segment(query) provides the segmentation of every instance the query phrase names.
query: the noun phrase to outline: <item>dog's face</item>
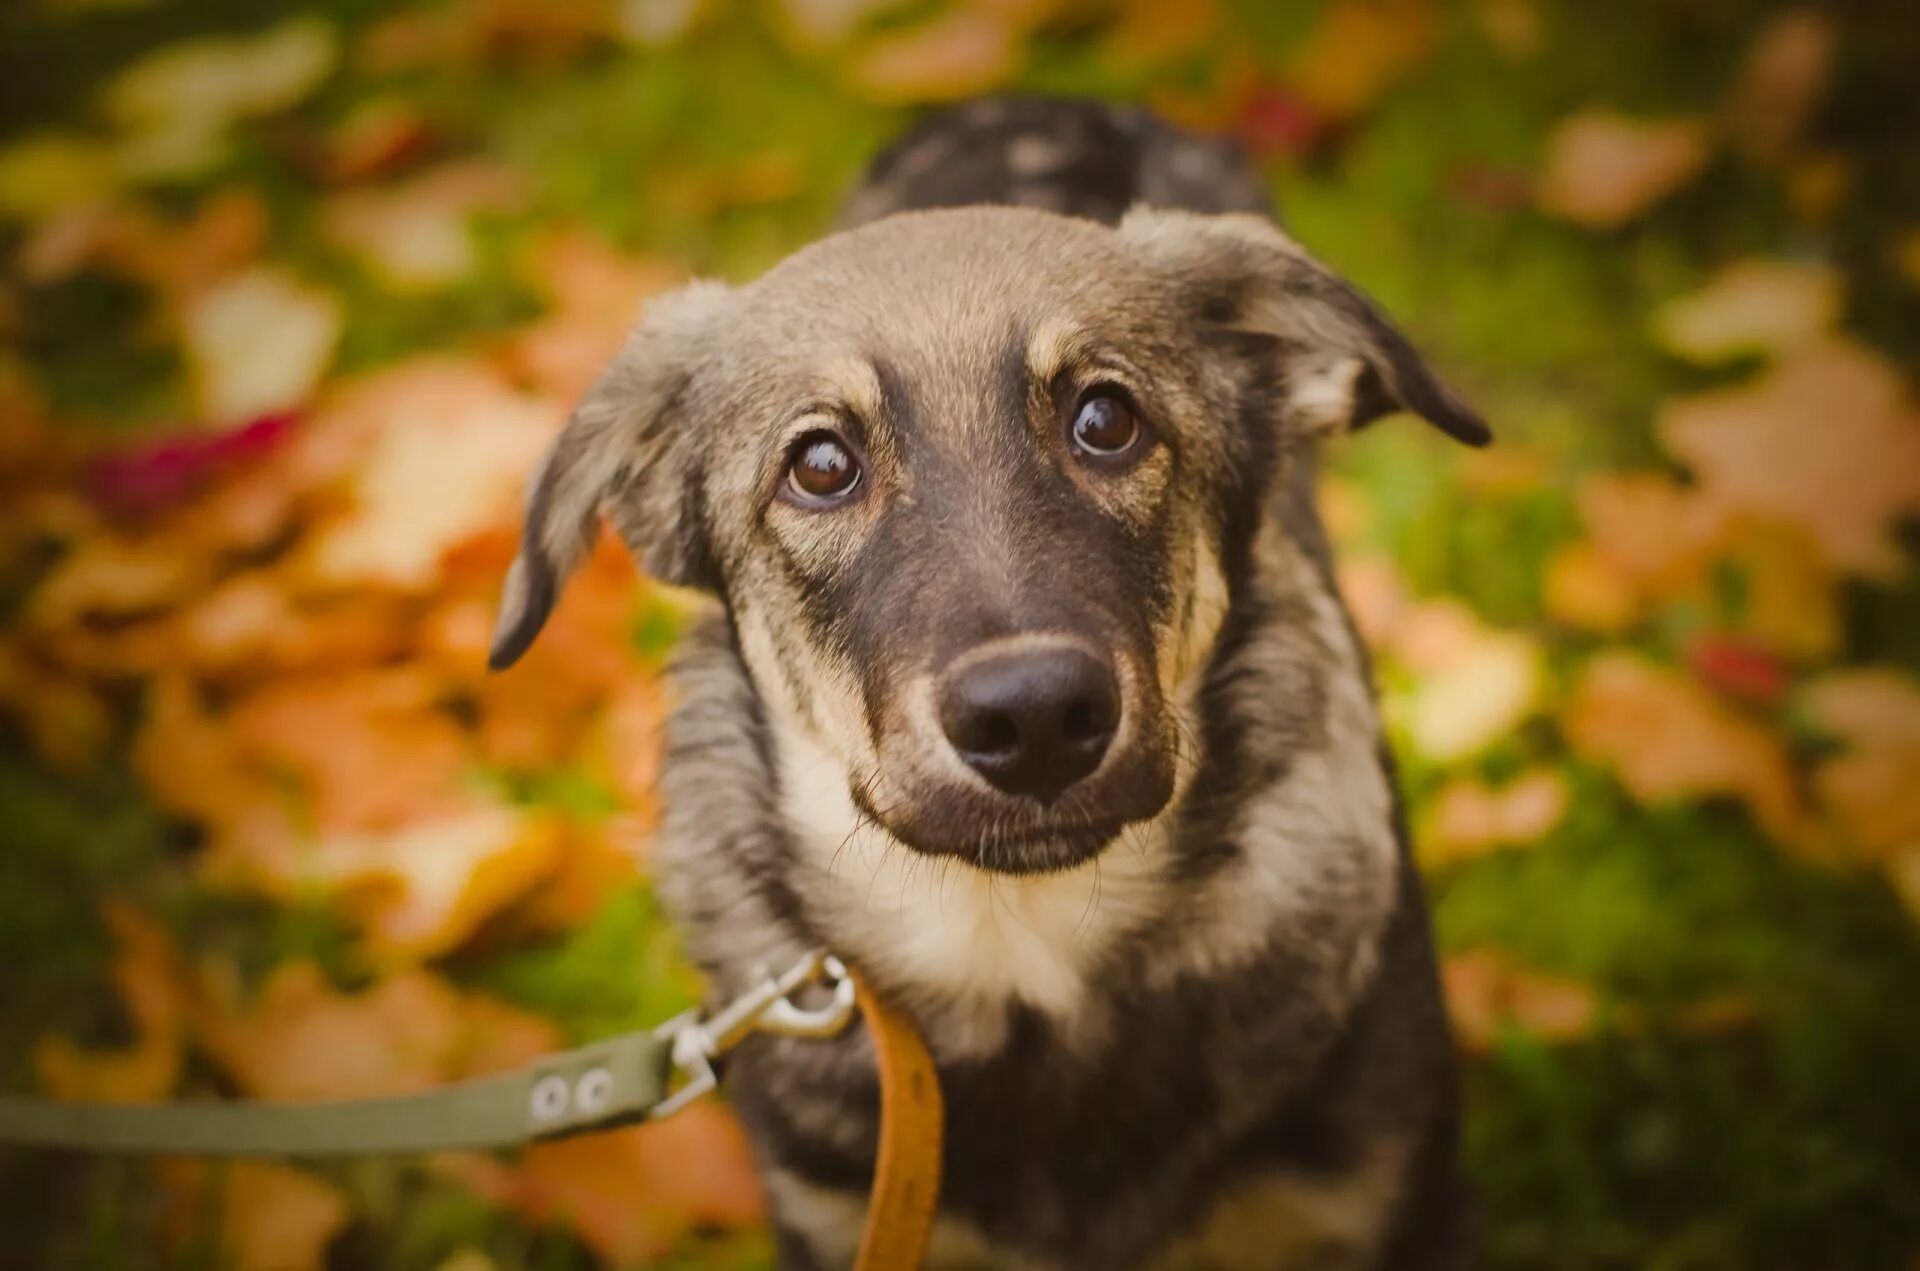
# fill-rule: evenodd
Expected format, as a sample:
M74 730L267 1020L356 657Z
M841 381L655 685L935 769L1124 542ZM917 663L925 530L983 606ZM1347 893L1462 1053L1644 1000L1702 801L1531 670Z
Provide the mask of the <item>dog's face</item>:
M702 283L658 305L564 430L532 487L525 547L510 579L493 663L509 665L534 637L603 512L658 578L714 590L727 606L743 661L776 723L826 758L858 808L911 848L1014 874L1066 867L1097 853L1127 825L1156 816L1172 797L1180 752L1195 742L1181 712L1220 632L1236 574L1289 446L1301 438L1407 407L1467 441L1484 441L1485 426L1441 386L1374 307L1258 218L1138 212L1116 229L1024 209L975 208L900 215L814 245L738 290Z

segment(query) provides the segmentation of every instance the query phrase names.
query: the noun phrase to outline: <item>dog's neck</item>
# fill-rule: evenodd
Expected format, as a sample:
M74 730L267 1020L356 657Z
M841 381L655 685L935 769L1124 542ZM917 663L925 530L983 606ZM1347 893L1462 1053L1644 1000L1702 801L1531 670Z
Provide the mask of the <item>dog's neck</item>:
M799 726L767 718L722 627L692 639L676 674L681 696L670 730L666 790L669 811L658 856L664 896L686 928L692 954L724 985L817 944L836 950L915 1011L944 1059L997 1050L1017 1006L1058 1018L1071 1036L1100 1037L1115 1023L1107 1006L1130 991L1221 976L1293 939L1320 992L1344 1000L1364 985L1378 933L1393 905L1397 864L1391 799L1364 659L1324 573L1276 522L1261 530L1216 653L1184 703L1183 733L1203 745L1165 813L1128 830L1096 859L1060 873L1015 878L917 854L863 816L849 795L844 766Z

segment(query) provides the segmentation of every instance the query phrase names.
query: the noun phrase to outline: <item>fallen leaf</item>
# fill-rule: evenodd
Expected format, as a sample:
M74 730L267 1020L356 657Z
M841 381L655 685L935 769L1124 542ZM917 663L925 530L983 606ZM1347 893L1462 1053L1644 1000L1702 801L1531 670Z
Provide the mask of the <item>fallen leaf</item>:
M1598 1013L1593 991L1579 981L1526 970L1502 953L1485 949L1452 955L1442 963L1441 974L1449 1015L1457 1041L1469 1052L1486 1054L1506 1031L1518 1031L1551 1042L1576 1041L1590 1033Z
M1683 487L1661 474L1630 473L1600 473L1580 480L1575 497L1591 550L1613 571L1626 577L1643 596L1663 598L1700 593L1708 567L1725 531L1725 513L1696 492Z
M1626 223L1670 195L1699 171L1708 157L1707 133L1700 121L1689 119L1638 121L1606 110L1588 109L1565 120L1548 139L1546 166L1535 195L1542 210L1592 229L1611 229Z
M299 558L316 585L330 589L376 586L423 592L434 586L447 554L488 533L510 533L517 522L523 482L565 415L559 404L520 394L478 363L424 363L361 394L355 405L372 442L349 476L349 507L317 524L300 547Z
M1837 40L1831 19L1812 9L1792 9L1774 15L1760 28L1722 111L1723 125L1739 151L1757 162L1777 162L1802 140L1827 89Z
M0 717L10 717L21 729L36 756L53 771L70 774L84 773L99 762L114 736L115 718L105 697L86 681L28 657L19 649L0 644Z
M0 149L0 215L30 221L71 210L74 206L101 201L116 192L122 181L121 165L111 144L72 132L45 132L18 138Z
M1495 48L1510 59L1523 59L1532 57L1540 50L1544 36L1542 20L1533 0L1478 0L1474 7L1474 14L1481 28Z
M450 284L471 272L476 260L469 222L476 213L508 211L524 197L521 185L511 172L490 162L449 163L386 189L356 189L329 197L320 212L325 231L336 243L361 255L389 287L402 292L430 289Z
M338 59L338 41L333 27L317 18L293 18L256 35L203 37L170 43L115 75L100 92L99 105L104 114L127 130L161 132L183 120L200 125L222 126L239 119L282 111L307 97L332 71Z
M1543 585L1543 602L1547 614L1559 623L1577 629L1609 635L1620 634L1638 619L1640 599L1634 578L1617 560L1587 543L1575 543L1559 549L1548 561Z
M1431 869L1471 859L1496 849L1529 845L1541 839L1563 820L1570 798L1565 778L1553 771L1534 768L1496 789L1472 777L1455 778L1439 791L1428 808L1421 833L1416 837L1423 866Z
M567 402L579 400L617 354L639 320L645 300L685 281L685 270L669 261L621 254L587 233L564 230L547 233L536 240L522 268L530 283L549 301L551 313L504 344L500 355L510 374L539 390Z
M379 97L357 106L350 115L326 137L317 157L317 166L323 179L334 186L388 176L412 164L435 147L437 133L419 108L407 100L393 97Z
M956 100L985 92L1005 81L1015 70L1020 52L1014 28L1008 21L988 11L957 9L915 27L876 39L857 57L851 69L852 83L871 99L884 102L924 102Z
M222 470L260 457L284 442L296 422L291 414L274 414L219 432L176 436L98 454L91 460L85 480L90 497L107 511L124 517L150 514L179 501Z
M1796 350L1749 385L1700 394L1670 402L1662 412L1657 431L1669 451L1693 468L1705 499L1726 510L1755 512L1807 529L1832 566L1888 581L1903 576L1907 563L1892 533L1900 519L1920 513L1920 414L1908 400L1900 375L1880 358L1851 343L1834 340Z
M1696 634L1686 643L1685 656L1689 668L1700 680L1727 695L1764 706L1775 704L1787 690L1787 669L1767 651L1751 643L1723 633Z
M1791 846L1803 844L1808 822L1785 748L1770 730L1721 702L1696 682L1630 653L1606 653L1587 665L1562 720L1569 742L1582 758L1612 771L1630 795L1646 804L1729 795L1744 800L1762 827L1778 842Z
M707 7L707 0L620 0L617 9L617 29L627 40L646 48L661 48L673 45L683 38L700 18Z
M40 1038L34 1049L33 1061L41 1086L55 1098L93 1102L146 1102L163 1099L175 1089L182 1067L189 981L182 957L170 934L152 919L123 902L110 900L101 909L116 946L111 977L132 1025L133 1041L128 1047L110 1050L84 1048L59 1035Z
M1541 690L1540 653L1535 643L1519 633L1490 631L1473 624L1456 647L1441 657L1426 655L1427 665L1410 694L1398 706L1410 742L1429 760L1444 763L1461 760L1500 740L1535 709Z
M1845 744L1842 752L1821 762L1813 774L1813 786L1820 803L1839 821L1853 843L1871 858L1897 864L1920 851L1920 685L1907 675L1890 669L1858 668L1832 672L1806 687L1801 709L1815 726Z
M1432 47L1436 24L1428 0L1339 0L1321 11L1315 26L1287 58L1285 80L1289 88L1323 116L1336 120L1349 120L1369 110L1387 90L1425 60Z
M835 43L848 36L867 20L903 6L906 0L779 0L778 9L788 30L807 46L817 47Z
M272 267L255 267L213 287L191 301L184 314L184 349L202 418L211 424L232 424L294 409L311 395L333 355L344 322L340 303L334 296Z
M1720 560L1741 582L1742 599L1729 616L1735 630L1777 656L1794 661L1808 662L1831 656L1839 647L1843 633L1843 588L1811 535L1798 527L1763 518L1744 516L1729 520L1727 537L1719 549Z
M1838 271L1824 264L1754 258L1731 265L1714 277L1703 289L1665 304L1653 317L1654 339L1667 351L1698 364L1711 365L1754 354L1776 354L1811 341L1833 329L1841 314L1844 282Z
M166 1223L175 1247L191 1245L209 1215L213 1216L223 1266L236 1271L320 1271L326 1264L326 1249L349 1221L347 1200L334 1186L313 1174L282 1165L253 1161L212 1163L170 1159L159 1164L158 1175L169 1201Z
M290 963L274 970L251 1001L243 1004L231 983L210 984L194 1023L208 1053L250 1097L281 1100L350 1099L406 1094L523 1065L561 1046L560 1033L551 1023L485 995L462 993L427 971L403 970L358 993L339 992L311 963Z
M28 621L41 628L58 629L95 617L122 617L171 606L204 584L208 571L208 562L181 555L165 542L137 541L104 533L82 540L57 562L34 590L27 607Z
M760 1188L744 1136L731 1114L709 1101L696 1104L667 1120L528 1148L511 1164L480 1156L449 1156L438 1161L440 1171L459 1179L488 1202L511 1209L536 1223L562 1223L574 1231L604 1262L616 1267L645 1266L666 1255L686 1234L702 1228L751 1226L761 1220Z

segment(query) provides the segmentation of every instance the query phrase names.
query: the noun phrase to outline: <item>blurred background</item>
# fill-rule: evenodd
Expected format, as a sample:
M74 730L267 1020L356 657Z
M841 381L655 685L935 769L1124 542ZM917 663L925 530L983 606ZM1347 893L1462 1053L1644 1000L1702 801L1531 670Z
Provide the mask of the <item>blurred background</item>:
M352 1096L419 1089L663 1018L698 995L646 886L662 664L684 611L605 546L523 669L489 679L482 658L524 471L648 296L697 272L745 279L823 231L866 158L923 104L1009 87L1147 101L1191 127L1238 137L1263 165L1293 233L1391 309L1502 435L1480 454L1389 424L1336 447L1324 496L1351 602L1375 651L1470 1077L1469 1147L1495 1268L1907 1268L1920 1258L1920 589L1913 572L1920 504L1920 21L1908 0L1795 7L1723 0L1331 0L630 0L270 5L241 0L8 0L0 19L0 1084L81 1099ZM766 1267L758 1197L736 1128L713 1102L665 1124L505 1156L225 1167L0 1153L0 1265L31 1267Z

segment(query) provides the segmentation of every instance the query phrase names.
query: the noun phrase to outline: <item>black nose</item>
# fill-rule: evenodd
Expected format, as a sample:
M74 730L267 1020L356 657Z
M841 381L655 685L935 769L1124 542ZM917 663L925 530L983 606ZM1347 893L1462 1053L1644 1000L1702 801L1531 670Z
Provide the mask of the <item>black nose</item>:
M1069 646L1038 650L1016 649L970 659L945 677L940 690L940 721L947 738L966 763L999 789L1049 802L1097 768L1115 732L1120 714L1119 688L1112 668L1091 655Z

